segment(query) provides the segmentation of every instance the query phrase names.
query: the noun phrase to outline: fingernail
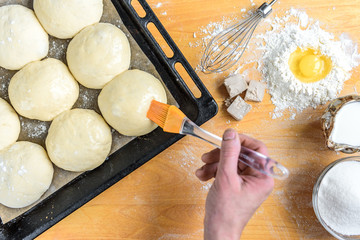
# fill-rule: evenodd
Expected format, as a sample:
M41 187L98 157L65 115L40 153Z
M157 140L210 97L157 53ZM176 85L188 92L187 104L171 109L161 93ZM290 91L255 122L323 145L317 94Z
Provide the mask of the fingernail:
M235 139L236 135L236 132L234 130L230 129L229 129L227 130L226 130L223 136L223 140L226 141L232 140Z

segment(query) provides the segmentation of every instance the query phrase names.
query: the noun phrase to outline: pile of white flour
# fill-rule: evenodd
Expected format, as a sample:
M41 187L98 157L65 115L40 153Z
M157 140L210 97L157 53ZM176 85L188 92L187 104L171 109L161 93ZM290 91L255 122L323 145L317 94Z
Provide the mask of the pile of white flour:
M349 79L351 75L350 71L355 67L359 65L360 57L357 51L357 46L348 38L344 34L340 36L338 41L335 41L333 35L320 28L319 22L312 23L308 16L305 12L292 9L282 18L275 18L270 24L274 29L256 37L264 41L264 50L262 71L264 80L267 84L271 99L275 107L273 118L280 116L285 109L297 110L299 112L308 107L316 108L317 106L337 97L338 93L342 90L344 82ZM304 83L295 78L288 65L289 57L297 48L318 50L321 54L330 58L332 62L332 68L328 75L319 81L311 83ZM284 24L290 17L294 17L298 19L298 23L289 22Z
M294 118L297 112L300 112L306 108L311 107L315 108L319 105L336 98L343 87L344 82L351 77L351 70L359 65L360 61L357 44L352 41L346 34L342 34L336 41L334 35L322 29L318 21L315 21L307 15L305 11L290 9L282 17L272 16L260 23L260 25L269 25L270 29L264 33L260 34L255 34L251 40L247 50L247 54L236 64L235 69L229 75L236 73L243 75L244 78L251 78L249 72L257 71L261 72L263 81L267 83L268 91L275 106L275 109L272 115L274 119L282 116L284 110L289 110L293 113L291 118ZM330 58L333 65L331 70L325 78L319 81L312 83L304 83L295 78L288 65L290 54L298 48L304 49L309 48L320 51L321 54ZM223 18L223 21L218 23L211 22L206 27L201 27L199 33L194 33L194 38L201 37L203 41L198 41L188 44L192 47L196 47L200 46L205 47L207 42L219 32L227 27L229 20ZM246 67L250 64L255 64L256 69ZM250 11L243 17L250 15Z

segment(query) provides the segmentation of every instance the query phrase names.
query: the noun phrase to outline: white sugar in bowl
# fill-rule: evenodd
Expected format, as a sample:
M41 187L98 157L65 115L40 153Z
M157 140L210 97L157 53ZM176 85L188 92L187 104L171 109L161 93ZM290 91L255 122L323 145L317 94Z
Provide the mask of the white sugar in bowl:
M332 163L325 168L319 177L313 189L312 203L316 216L324 228L331 234L338 239L345 240L356 239L360 239L360 157L354 156L340 159Z

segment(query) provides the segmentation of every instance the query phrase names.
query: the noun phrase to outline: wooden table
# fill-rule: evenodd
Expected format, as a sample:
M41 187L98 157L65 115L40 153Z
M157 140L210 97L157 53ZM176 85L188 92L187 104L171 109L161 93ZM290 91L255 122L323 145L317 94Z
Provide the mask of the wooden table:
M140 168L92 200L41 235L39 239L201 239L203 234L204 201L212 182L202 183L194 176L194 171L201 166L201 155L212 148L207 144L192 137L185 137ZM219 135L227 128L234 128L241 132L248 134L265 142L272 157L279 160L291 170L291 176L285 181L276 181L275 189L269 198L258 210L243 232L242 239L333 239L322 227L314 215L311 202L312 189L318 175L327 164L346 155L333 153L325 147L321 129L320 118L325 106L315 109L309 109L297 115L294 121L287 116L279 119L272 119L269 113L275 108L271 103L270 97L267 93L263 102L253 104L253 109L240 123L227 114L223 102L227 95L222 83L228 73L207 75L199 73L200 77L219 105L219 114L202 126ZM210 0L148 0L148 2L193 67L198 65L201 54L201 48L190 47L189 42L193 43L200 39L193 39L200 27L208 25L210 21L221 21L223 16L230 18L241 16L240 9L252 7L250 0L228 0L224 1ZM328 30L335 33L346 32L356 41L360 43L360 0L305 0L301 1L289 0L280 0L280 4L275 5L275 13L280 13L291 7L305 9L310 16L324 23ZM354 86L360 87L358 67L350 80L346 82L341 95L354 93ZM260 5L263 1L255 0L256 5Z

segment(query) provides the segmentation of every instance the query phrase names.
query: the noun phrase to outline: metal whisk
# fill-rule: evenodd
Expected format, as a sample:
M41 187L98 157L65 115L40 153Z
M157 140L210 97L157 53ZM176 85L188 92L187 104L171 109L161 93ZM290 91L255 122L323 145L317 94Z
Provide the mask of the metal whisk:
M257 9L255 14L245 20L235 24L217 34L208 44L202 57L200 66L201 64L202 71L206 73L217 72L221 72L229 69L240 59L244 52L251 38L256 27L260 23L261 19L267 17L272 11L272 5L278 0L272 0L269 4L265 2Z

